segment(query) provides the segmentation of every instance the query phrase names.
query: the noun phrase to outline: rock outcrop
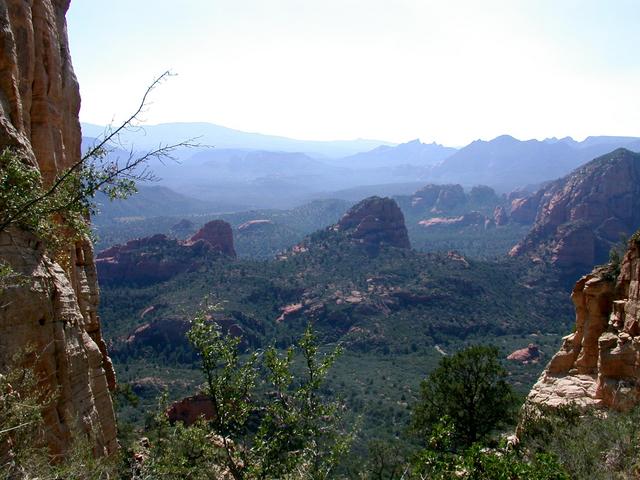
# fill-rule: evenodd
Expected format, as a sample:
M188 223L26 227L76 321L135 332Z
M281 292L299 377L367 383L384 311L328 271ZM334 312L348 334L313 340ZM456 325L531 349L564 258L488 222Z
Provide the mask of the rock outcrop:
M207 395L201 393L187 398L185 398L172 404L167 410L166 414L170 422L174 423L178 421L182 422L187 426L193 425L200 419L209 420L214 419L216 415L216 411L213 403Z
M194 235L190 238L187 244L192 244L198 241L203 241L207 243L215 250L227 256L235 258L236 254L234 247L233 234L230 224L222 220L214 220L207 223Z
M529 256L542 259L563 268L565 272L585 272L595 264L606 262L610 248L620 241L621 236L627 236L640 227L640 154L624 149L620 149L599 158L576 170L566 177L551 184L527 199L514 200L518 205L512 206L511 219L525 219L535 206L537 211L535 223L530 233L509 254L513 256Z
M526 225L532 224L535 222L542 194L542 190L538 193L525 197L514 198L511 202L509 217L515 222Z
M574 333L565 337L560 351L553 357L542 375L529 394L528 401L554 406L574 402L578 405L602 407L625 410L640 402L640 242L636 239L630 242L629 248L622 262L617 280L613 279L616 272L612 268L600 268L580 279L573 290L572 297L576 310L576 325Z
M496 226L503 226L509 223L509 217L504 207L499 205L494 209L493 218L494 221Z
M54 401L44 410L45 440L54 454L65 453L74 432L79 432L91 440L97 455L109 454L117 449L115 419L109 389L115 388L115 375L103 341L97 311L99 296L92 246L87 240L69 244L64 268L47 254L38 238L15 228L0 233L0 258L24 276L25 282L8 287L0 295L0 368L6 368L14 354L30 347L34 354L28 358L39 379L39 388L54 395ZM7 0L0 3L0 42L3 47L0 53L0 149L11 148L27 162L40 170L45 184L50 183L58 172L76 163L80 158L81 131L78 116L80 104L79 89L70 58L65 16L70 2L61 0L41 0L34 2Z
M531 363L535 363L539 361L540 355L540 351L538 346L532 343L531 343L525 348L516 350L507 356L507 360L519 362L526 364Z
M130 241L123 245L117 245L98 253L96 260L100 282L115 283L123 281L140 284L155 283L168 280L179 274L197 269L211 256L222 255L235 258L236 254L234 248L231 226L227 222L216 220L206 224L194 235L188 240L183 242L160 234Z
M353 239L369 247L377 247L384 245L400 248L411 248L403 213L393 199L373 196L361 201L349 210L334 227L337 231L345 232Z

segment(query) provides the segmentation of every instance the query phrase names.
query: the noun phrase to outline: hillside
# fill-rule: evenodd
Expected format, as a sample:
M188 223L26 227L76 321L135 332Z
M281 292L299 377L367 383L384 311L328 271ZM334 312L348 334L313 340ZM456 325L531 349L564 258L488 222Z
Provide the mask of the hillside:
M535 211L535 223L530 233L512 249L511 256L526 256L539 259L561 267L568 276L589 272L593 265L606 262L611 248L640 228L640 155L625 149L619 149L600 157L577 169L569 175L549 185L516 205L516 209Z
M101 312L116 364L125 381L130 381L146 403L158 392L140 380L152 376L156 385L167 385L174 396L187 394L192 383L176 381L194 360L183 335L188 327L187 320L205 297L222 306L217 319L227 331L240 333L246 345L257 347L273 344L285 346L311 321L319 331L324 344L341 343L347 351L331 379L329 389L340 390L355 413L365 415L365 439L376 433L385 436L402 430L407 418L406 404L415 394L420 374L436 363L441 353L471 342L490 342L501 346L505 354L528 345L532 334L546 355L558 347L557 332L567 328L569 317L567 298L554 282L552 272L531 270L527 261L513 260L490 262L472 260L455 253L423 254L407 248L400 211L391 199L367 199L354 207L334 226L316 232L274 260L260 262L197 254L197 267L165 279L139 282L125 275L119 278L109 275L109 281L103 283L104 305ZM511 365L514 383L525 390L539 373L540 365ZM161 253L166 263L174 257L169 242ZM150 252L140 243L136 256L147 259ZM129 412L130 418L140 418L140 413Z

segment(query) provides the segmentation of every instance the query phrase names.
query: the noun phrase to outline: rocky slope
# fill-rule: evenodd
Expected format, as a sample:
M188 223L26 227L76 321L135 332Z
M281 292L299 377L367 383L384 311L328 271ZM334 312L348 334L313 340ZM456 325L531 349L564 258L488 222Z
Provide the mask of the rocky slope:
M402 212L395 201L389 198L369 197L351 208L333 228L338 231L345 232L353 239L369 247L375 247L386 245L401 248L411 248L410 243Z
M528 396L530 402L554 406L574 402L579 405L626 409L640 402L640 238L636 233L622 262L616 281L614 268L600 268L581 278L573 290L572 297L576 310L576 324L574 333L564 337L562 348L552 359Z
M65 269L47 255L38 239L24 232L13 229L0 233L0 259L8 263L25 278L24 284L10 286L0 296L0 366L4 368L15 354L29 347L33 348L33 366L39 377L39 388L57 395L44 413L46 442L54 453L65 452L73 431L83 432L90 440L97 454L107 454L117 449L115 420L109 389L115 388L115 377L102 336L97 310L99 297L92 245L86 240L68 246L69 260ZM62 0L40 0L36 2L7 0L0 3L0 42L3 46L0 57L0 150L9 147L41 171L44 181L49 183L58 172L79 161L81 136L78 115L80 104L79 89L70 60L65 15L70 2Z
M530 233L511 250L510 256L527 256L547 261L560 267L567 272L585 272L595 264L606 262L610 248L620 241L621 235L629 235L640 226L640 155L624 149L620 149L599 158L576 170L566 177L554 182L527 199L516 199L511 212L512 219L530 220L534 208L536 212L535 224Z
M125 281L129 283L145 284L165 281L181 273L198 269L209 255L221 255L236 258L231 227L226 221L214 220L206 224L188 240L184 241L169 238L163 234L159 234L144 238L132 240L123 245L117 245L98 253L96 261L100 281L106 283Z

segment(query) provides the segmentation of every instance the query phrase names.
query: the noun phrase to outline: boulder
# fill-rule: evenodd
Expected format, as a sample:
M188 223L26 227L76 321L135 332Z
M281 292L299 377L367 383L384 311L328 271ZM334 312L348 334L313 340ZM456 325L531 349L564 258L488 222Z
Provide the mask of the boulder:
M519 362L524 364L533 363L537 362L540 357L540 351L538 346L532 343L530 343L527 347L517 350L513 352L507 356L507 360Z

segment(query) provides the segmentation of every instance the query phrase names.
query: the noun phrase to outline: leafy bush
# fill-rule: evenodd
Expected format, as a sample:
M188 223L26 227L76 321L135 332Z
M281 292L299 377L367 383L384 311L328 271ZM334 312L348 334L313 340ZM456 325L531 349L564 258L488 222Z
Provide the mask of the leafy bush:
M337 350L327 354L320 354L316 338L309 326L295 347L290 347L283 355L269 347L261 357L255 351L242 358L238 350L239 338L224 334L218 325L210 320L209 311L204 309L195 316L188 337L200 356L205 383L204 392L212 402L215 415L192 426L178 425L170 428L163 412L157 418L150 450L142 468L150 477L186 478L213 478L223 470L236 479L330 478L338 461L349 449L351 436L340 428L340 404L323 400L319 390L338 354ZM295 354L300 353L304 375L297 379L293 372ZM261 371L264 375L259 383Z
M442 417L447 418L447 425L451 427L450 432L452 445L457 448L467 448L479 441L484 440L499 428L510 424L515 417L516 397L511 387L506 381L507 371L500 365L497 348L479 345L470 347L457 353L450 357L443 357L439 365L422 384L419 403L415 406L412 417L413 429L426 438L431 430L441 428Z

